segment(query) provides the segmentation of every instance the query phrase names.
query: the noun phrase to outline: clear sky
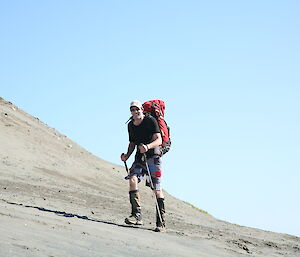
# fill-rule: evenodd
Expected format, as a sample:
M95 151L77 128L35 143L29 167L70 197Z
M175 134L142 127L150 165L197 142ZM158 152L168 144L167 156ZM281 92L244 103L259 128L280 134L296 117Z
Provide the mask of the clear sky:
M164 188L174 196L191 203L216 217L233 223L300 236L300 134L300 79L299 75L300 61L300 1L281 1L174 1L122 1L118 0L96 1L87 0L81 1L70 0L16 1L0 1L0 96L13 103L62 133L103 159L121 165L119 155L127 150L128 140L126 122L129 117L129 102L134 99L146 100L161 99L166 102L166 119L170 125L173 144L171 150L164 158Z

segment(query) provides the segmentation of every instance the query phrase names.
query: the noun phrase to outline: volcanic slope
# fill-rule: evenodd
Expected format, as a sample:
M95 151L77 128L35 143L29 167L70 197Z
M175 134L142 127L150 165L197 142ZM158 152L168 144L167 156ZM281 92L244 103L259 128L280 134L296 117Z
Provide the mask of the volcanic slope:
M153 233L155 216L154 203L151 192L148 188L141 186L144 226L138 228L128 226L123 223L125 217L129 214L128 187L124 179L125 169L94 156L64 135L49 127L37 118L31 116L13 104L0 98L0 252L0 256L150 256L262 256L300 256L300 237L270 232L237 225L216 219L210 215L166 193L167 219L167 233ZM96 138L97 141L101 144L101 138Z

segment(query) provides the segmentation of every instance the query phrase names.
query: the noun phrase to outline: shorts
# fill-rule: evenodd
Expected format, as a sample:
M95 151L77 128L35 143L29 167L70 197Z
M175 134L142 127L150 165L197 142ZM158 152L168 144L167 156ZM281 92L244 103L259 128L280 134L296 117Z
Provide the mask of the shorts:
M151 186L151 182L150 180L145 162L141 161L135 161L130 169L129 174L125 179L129 179L130 177L135 176L138 178L138 182L140 182L146 175L146 186L148 186L152 189L158 190L162 189L161 186L161 180L162 172L161 168L162 164L161 157L156 155L151 157L147 158L147 162L151 176L152 180L153 186Z

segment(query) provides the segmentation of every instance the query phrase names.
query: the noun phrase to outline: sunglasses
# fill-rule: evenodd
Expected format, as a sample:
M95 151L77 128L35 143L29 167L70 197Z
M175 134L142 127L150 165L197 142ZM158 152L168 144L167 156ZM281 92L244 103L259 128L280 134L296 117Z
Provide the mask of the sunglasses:
M130 108L131 113L132 112L141 110L138 108Z

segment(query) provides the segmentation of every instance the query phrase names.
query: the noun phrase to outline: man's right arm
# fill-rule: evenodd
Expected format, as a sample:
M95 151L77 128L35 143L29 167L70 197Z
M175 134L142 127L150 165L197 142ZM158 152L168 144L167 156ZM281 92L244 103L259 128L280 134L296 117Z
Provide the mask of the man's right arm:
M129 142L128 149L126 154L122 154L121 156L121 160L124 162L125 161L130 157L132 153L135 149L135 143L133 142Z

